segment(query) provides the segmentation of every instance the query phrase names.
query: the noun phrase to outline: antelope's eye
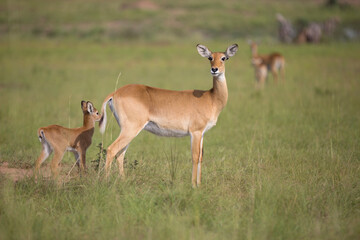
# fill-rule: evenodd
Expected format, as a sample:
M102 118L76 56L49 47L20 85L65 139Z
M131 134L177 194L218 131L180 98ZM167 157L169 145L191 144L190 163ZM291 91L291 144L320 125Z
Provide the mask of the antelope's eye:
M211 61L214 59L210 56L208 59Z
M221 60L224 61L226 60L226 57L222 57Z
M99 115L98 111L96 114Z

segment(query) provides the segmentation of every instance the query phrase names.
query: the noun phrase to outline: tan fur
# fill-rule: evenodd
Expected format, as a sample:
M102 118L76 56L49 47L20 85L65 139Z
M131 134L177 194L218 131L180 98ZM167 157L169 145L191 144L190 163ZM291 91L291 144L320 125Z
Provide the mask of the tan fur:
M51 153L53 150L54 154L51 164L51 170L54 177L56 178L58 174L58 166L63 157L64 153L71 150L74 154L78 164L82 171L86 169L86 150L91 145L92 137L94 132L95 122L100 120L101 116L95 108L93 107L91 102L81 101L81 107L84 115L83 118L83 125L82 127L70 129L57 125L52 125L45 127L38 128L38 135L43 147L42 151L35 164L36 173L38 173L41 165Z
M274 53L267 55L258 55L257 47L257 43L251 42L250 45L252 53L252 62L256 61L257 62L261 61L261 64L254 65L255 69L255 72L259 72L259 68L263 73L264 71L263 69L265 65L267 67L267 71L265 72L269 71L272 73L275 83L279 82L278 81L278 77L279 73L280 70L282 82L283 81L285 81L285 58L279 53ZM254 74L257 75L257 73Z
M213 74L213 88L207 91L197 90L173 91L135 84L127 85L110 94L105 100L103 104L102 111L104 116L106 109L106 105L111 99L115 112L119 117L119 123L121 126L121 131L120 135L107 149L107 155L105 167L108 176L111 164L115 156L120 153L117 157L120 175L124 177L123 162L126 149L134 137L143 129L164 136L181 136L190 135L191 139L193 164L192 181L193 186L199 186L201 181L202 143L203 136L206 131L216 124L218 116L227 103L228 93L225 76L225 60L234 55L237 50L237 45L235 44L228 48L225 53L220 52L212 53L204 46L198 44L198 50L201 56L211 58L211 69L218 69ZM106 119L105 122L100 121L100 129L102 124L106 124Z

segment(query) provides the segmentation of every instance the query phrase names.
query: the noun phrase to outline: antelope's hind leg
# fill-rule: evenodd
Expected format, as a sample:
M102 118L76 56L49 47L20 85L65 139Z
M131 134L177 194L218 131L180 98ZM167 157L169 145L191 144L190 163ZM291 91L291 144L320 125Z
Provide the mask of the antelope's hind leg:
M122 128L121 132L119 136L107 149L107 153L105 167L106 176L108 177L110 173L111 165L113 161L115 156L120 153L120 154L117 158L117 159L119 166L119 172L120 176L124 176L123 166L123 162L126 150L132 139L136 137L143 128L143 126L127 126L123 125Z
M280 67L280 70L282 82L285 82L285 61L283 61Z
M271 70L275 84L279 83L278 82L278 69L275 67L274 66Z
M59 169L58 171L59 164L63 157L66 150L67 149L54 149L54 154L53 158L51 162L51 167L52 175L54 179L58 179L57 178L59 174Z
M49 143L43 138L41 141L42 145L42 150L40 155L37 159L35 165L35 176L39 174L40 172L40 167L43 162L47 159L52 152L52 149Z
M119 172L120 176L124 178L125 177L123 164L124 160L125 154L129 145L126 146L126 147L122 149L116 158L118 163Z

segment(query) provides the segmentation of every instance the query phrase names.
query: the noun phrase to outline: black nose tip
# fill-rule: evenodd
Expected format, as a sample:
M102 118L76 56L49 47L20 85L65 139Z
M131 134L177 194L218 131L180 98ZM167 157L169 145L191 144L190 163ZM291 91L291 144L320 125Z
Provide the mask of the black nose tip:
M214 72L214 73L218 71L218 68L211 68L212 72Z

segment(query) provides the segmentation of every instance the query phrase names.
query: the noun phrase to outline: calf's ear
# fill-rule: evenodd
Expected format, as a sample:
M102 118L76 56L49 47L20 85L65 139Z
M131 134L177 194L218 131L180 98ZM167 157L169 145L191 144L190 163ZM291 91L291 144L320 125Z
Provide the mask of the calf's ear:
M86 110L87 108L86 101L82 100L81 103L81 108L82 110Z
M87 104L87 110L90 114L93 113L94 109L94 108L92 103L88 101Z

